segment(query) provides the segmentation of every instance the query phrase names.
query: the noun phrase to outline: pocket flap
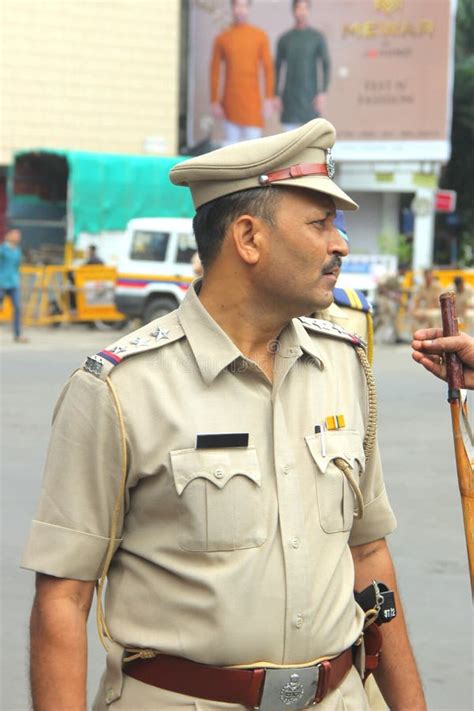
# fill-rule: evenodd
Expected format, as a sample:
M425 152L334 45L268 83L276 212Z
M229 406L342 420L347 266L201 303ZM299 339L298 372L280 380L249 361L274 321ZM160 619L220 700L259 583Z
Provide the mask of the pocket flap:
M253 481L257 486L261 486L261 474L258 463L257 453L255 447L248 447L244 448L188 449L171 451L170 454L174 480L177 493L181 495L188 484L197 478L202 478L206 479L217 487L222 489L233 476L242 475Z
M325 473L330 462L338 457L344 459L354 470L356 460L363 471L365 467L365 455L363 451L363 442L360 432L353 430L337 430L333 431L326 431L322 434L315 434L304 437L313 458L321 472Z

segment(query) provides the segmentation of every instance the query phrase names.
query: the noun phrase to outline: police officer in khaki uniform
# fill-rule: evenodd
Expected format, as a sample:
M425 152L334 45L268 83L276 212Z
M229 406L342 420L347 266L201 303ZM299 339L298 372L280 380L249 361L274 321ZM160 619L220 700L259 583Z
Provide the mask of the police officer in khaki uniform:
M425 269L423 276L424 282L414 293L411 307L412 311L413 325L415 330L426 328L433 328L440 325L440 318L439 297L443 290L438 281L432 269Z
M336 133L329 122L319 118L292 132L231 146L177 165L171 172L172 182L190 187L197 210L194 227L205 276L190 289L180 307L87 359L68 381L56 408L41 498L22 564L38 573L31 621L31 677L35 711L84 711L86 707L86 622L97 581L99 629L108 649L107 664L93 707L97 711L259 709L266 711L309 708L316 700L321 711L363 711L368 705L362 682L364 613L352 595L376 578L396 590L395 575L385 540L396 524L386 495L376 440L370 368L359 340L327 321L296 316L328 307L347 245L333 225L336 207L355 210L356 204L334 183L330 152ZM383 649L377 677L391 709L426 709L400 606L397 619L382 627Z

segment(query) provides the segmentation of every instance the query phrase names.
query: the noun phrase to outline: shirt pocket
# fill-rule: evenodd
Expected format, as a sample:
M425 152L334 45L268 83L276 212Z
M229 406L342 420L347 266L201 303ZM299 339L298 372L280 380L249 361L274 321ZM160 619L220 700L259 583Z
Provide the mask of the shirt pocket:
M173 478L179 501L179 546L185 550L207 552L243 549L261 546L267 539L263 503L261 473L255 447L242 448L190 449L170 451Z
M355 494L353 490L354 485L358 485L360 477L365 467L365 458L361 434L353 430L341 430L337 431L326 431L322 434L309 435L305 437L306 442L316 466L316 484L319 514L321 527L327 533L334 533L351 530L357 505ZM337 458L342 458L351 468L353 482L351 483L333 461Z

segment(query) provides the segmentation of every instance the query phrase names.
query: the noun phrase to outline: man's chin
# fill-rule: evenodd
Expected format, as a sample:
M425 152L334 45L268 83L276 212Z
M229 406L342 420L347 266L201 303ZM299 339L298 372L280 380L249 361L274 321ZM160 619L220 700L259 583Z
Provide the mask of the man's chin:
M316 299L309 305L307 307L305 311L302 315L307 316L317 316L323 311L330 307L334 300L333 293L332 291L327 294L326 298L325 298L319 294L317 301Z
M313 311L315 312L324 310L330 306L334 302L334 298L333 291L331 290L323 294L319 294L317 302L315 303Z

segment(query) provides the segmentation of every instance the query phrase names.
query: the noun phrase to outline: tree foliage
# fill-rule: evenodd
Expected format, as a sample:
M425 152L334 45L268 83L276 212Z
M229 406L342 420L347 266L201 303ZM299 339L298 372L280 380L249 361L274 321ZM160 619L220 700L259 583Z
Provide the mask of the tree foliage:
M451 141L452 145L451 159L444 172L442 180L443 187L456 190L458 194L458 205L457 210L461 220L464 245L474 244L474 129L474 0L458 0L458 6L456 27L455 70L453 98L453 113Z

